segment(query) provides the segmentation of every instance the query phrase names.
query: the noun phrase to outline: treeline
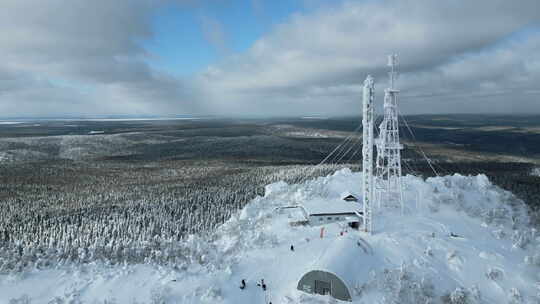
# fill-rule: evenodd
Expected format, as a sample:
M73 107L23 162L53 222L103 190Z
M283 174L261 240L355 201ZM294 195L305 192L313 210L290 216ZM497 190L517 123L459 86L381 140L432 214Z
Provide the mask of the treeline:
M202 259L203 252L186 243L186 236L196 235L207 239L212 237L212 232L257 195L264 195L264 186L280 180L290 183L298 183L314 177L327 175L347 165L303 166L298 165L276 166L255 166L230 162L207 162L203 163L174 161L146 162L116 162L112 161L84 162L59 161L43 163L30 163L1 166L0 187L0 272L20 271L31 267L49 267L72 263L89 263L97 261L108 263L156 263L177 266L189 261ZM495 184L515 194L531 207L531 217L540 227L540 177L530 175L532 165L520 163L482 163L433 163L434 168L442 175L457 173L465 175L484 173ZM403 172L428 177L436 174L424 163L407 162Z
M47 267L72 263L87 263L98 261L109 263L153 263L179 265L184 261L199 258L193 255L193 248L185 245L185 238L190 235L210 236L216 227L223 223L257 195L264 195L264 185L281 180L291 183L298 183L310 178L329 174L344 166L279 166L255 167L212 164L205 166L180 166L177 162L148 164L146 168L137 164L113 163L87 164L64 162L46 166L38 163L21 165L15 169L4 171L1 182L0 253L0 272L19 271L31 267Z

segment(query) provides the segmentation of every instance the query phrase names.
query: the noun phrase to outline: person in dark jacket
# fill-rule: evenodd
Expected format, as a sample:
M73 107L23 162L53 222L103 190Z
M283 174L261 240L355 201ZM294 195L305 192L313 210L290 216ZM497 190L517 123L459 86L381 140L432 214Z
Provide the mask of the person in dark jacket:
M241 282L240 290L241 288L242 290L245 289L246 285L246 283L244 279L242 279Z

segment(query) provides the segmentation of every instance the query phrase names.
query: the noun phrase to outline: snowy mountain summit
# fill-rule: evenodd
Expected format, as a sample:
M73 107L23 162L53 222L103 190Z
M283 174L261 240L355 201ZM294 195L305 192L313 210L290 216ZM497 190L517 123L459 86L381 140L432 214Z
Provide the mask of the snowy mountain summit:
M348 191L359 191L362 176L345 169L330 176L313 180L301 185L289 185L279 183L268 186L265 197L256 199L244 209L241 215L225 224L221 232L221 241L225 244L243 243L233 281L246 277L253 281L263 277L269 286L265 295L276 303L325 303L334 301L332 296L313 295L316 291L302 285L303 276L312 271L321 271L335 274L345 285L353 303L536 303L539 299L540 234L529 226L526 206L511 194L492 185L484 175L466 177L458 175L423 180L413 176L403 177L405 207L404 215L397 207L375 207L374 231L371 235L352 229L343 223L337 222L320 225L290 226L291 215L287 211L275 212L275 208L285 203L300 204L307 201L316 201L322 204L332 204L341 199L341 194ZM247 303L261 303L259 290L254 285L250 291L233 292L235 300ZM294 245L294 251L290 250L289 245ZM321 278L318 285L325 285Z
M530 226L525 204L510 193L491 184L486 176L451 176L423 179L413 176L402 177L405 210L391 206L374 206L373 231L371 235L350 227L345 220L298 224L299 210L279 207L306 204L334 204L340 202L344 193L360 193L362 175L345 169L331 175L295 185L280 182L266 186L265 197L257 197L240 212L220 227L210 239L192 236L185 244L191 249L190 262L173 269L148 265L99 267L88 266L81 270L58 270L40 271L15 278L1 278L0 296L19 297L23 291L32 299L63 298L68 303L90 303L112 299L117 303L339 303L419 303L540 303L540 234ZM361 205L361 200L349 203Z

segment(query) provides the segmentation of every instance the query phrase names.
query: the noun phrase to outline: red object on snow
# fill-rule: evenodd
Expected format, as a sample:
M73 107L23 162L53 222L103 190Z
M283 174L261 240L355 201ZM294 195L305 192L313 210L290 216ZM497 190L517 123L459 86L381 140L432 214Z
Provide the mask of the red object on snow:
M324 227L321 227L320 236L321 240L324 236Z

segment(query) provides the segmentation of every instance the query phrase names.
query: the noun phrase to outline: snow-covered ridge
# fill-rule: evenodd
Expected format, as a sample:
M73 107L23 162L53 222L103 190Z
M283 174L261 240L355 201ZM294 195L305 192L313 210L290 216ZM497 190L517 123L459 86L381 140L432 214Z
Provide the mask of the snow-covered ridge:
M351 264L349 276L353 277L353 303L535 303L540 300L540 235L529 226L526 206L510 193L492 185L485 176L451 176L423 179L412 176L403 177L406 215L391 207L374 209L374 234L370 236L354 230L346 229L337 223L325 225L324 238L320 238L321 226L289 226L289 213L276 211L277 207L315 200L324 202L339 199L344 192L360 193L361 174L344 169L330 176L318 178L298 185L291 185L281 182L268 185L264 197L257 197L240 212L220 227L209 240L194 235L184 244L189 262L180 263L176 269L147 265L106 267L102 265L89 265L75 269L58 269L0 277L0 302L26 295L35 303L46 303L52 299L89 303L113 299L119 303L228 303L333 303L328 296L309 295L296 289L300 276L318 265L332 253L338 260L360 262ZM255 283L263 277L268 287L266 293ZM244 291L238 288L241 278L248 282ZM356 245L360 238L365 242L366 248ZM339 248L338 255L328 248Z

